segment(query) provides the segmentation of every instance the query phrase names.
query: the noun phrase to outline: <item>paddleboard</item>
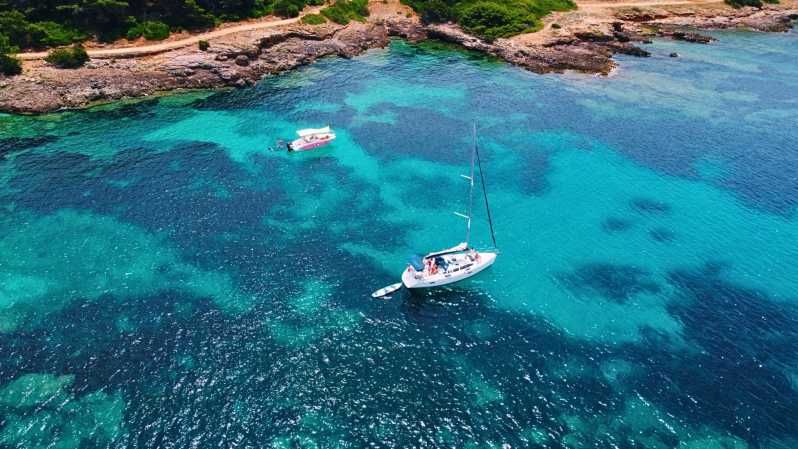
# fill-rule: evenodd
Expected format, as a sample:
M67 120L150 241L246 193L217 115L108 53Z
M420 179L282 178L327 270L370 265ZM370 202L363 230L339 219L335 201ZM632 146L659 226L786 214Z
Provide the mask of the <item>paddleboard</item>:
M378 290L372 293L371 295L373 298L377 298L385 296L395 292L401 288L403 284L400 282L385 287Z

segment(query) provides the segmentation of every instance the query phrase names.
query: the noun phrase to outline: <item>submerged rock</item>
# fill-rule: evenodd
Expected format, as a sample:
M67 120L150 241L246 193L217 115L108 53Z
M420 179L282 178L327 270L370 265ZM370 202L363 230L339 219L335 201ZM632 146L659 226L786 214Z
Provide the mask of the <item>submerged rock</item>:
M50 401L61 402L65 399L65 395L62 390L72 384L74 380L74 376L69 375L61 376L56 376L49 374L30 373L19 377L4 387L0 392L0 407L12 407L19 408L34 407Z
M0 432L0 445L7 447L34 448L56 447L66 449L78 449L82 447L108 447L122 434L125 403L120 394L108 394L102 391L98 391L79 397L69 391L75 377L71 375L57 376L46 373L32 373L19 377L0 390L0 413L4 424Z
M695 43L707 44L713 41L714 38L694 32L674 31L670 35L674 40L678 40Z

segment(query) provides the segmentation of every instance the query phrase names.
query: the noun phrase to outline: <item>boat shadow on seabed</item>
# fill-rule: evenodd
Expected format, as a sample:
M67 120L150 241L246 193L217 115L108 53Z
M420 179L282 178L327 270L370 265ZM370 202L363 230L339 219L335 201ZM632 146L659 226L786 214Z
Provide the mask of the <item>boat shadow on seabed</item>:
M479 288L466 284L455 286L438 288L433 290L425 289L402 289L393 294L393 298L400 300L400 309L410 318L417 320L436 319L445 317L449 319L456 318L476 318L485 316L492 300L489 294Z

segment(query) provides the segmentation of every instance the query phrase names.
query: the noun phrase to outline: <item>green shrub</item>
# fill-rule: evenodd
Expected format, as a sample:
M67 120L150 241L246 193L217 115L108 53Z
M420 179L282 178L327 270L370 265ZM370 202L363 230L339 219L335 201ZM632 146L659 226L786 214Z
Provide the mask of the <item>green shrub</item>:
M532 31L540 28L541 24L534 14L524 14L520 11L509 8L501 4L489 1L481 1L463 8L459 21L465 30L489 41L502 37L507 37L527 31Z
M762 7L764 3L768 3L775 4L779 3L779 0L725 0L726 3L736 8L743 7L743 6Z
M551 28L556 29L560 29L561 27L561 25L557 23L553 23L551 26Z
M20 49L17 46L13 45L10 38L2 32L0 32L0 54L15 53Z
M75 45L71 47L58 48L50 51L45 59L45 61L57 67L71 69L81 67L89 60L89 56L83 47L79 45Z
M127 39L132 40L143 36L147 40L163 40L170 36L170 30L169 26L162 22L156 21L146 21L141 23L136 24L127 31Z
M348 24L351 20L364 21L369 14L367 0L336 0L334 4L321 10L321 14L329 20L342 25Z
M73 28L52 21L36 22L29 22L21 12L17 11L5 11L0 14L0 29L9 39L14 45L23 48L35 48L70 44L78 41L85 40L87 36Z
M303 0L275 0L273 8L273 12L277 15L283 17L297 17L299 13L305 4Z
M49 47L66 45L83 41L87 39L87 35L73 28L51 21L45 21L43 22L37 22L29 24L29 34L31 42L31 47Z
M4 34L0 33L0 73L9 76L17 75L21 73L22 69L20 61L11 54L18 52L18 48L12 44L8 36Z
M434 23L453 21L459 23L466 31L488 40L493 40L500 37L507 37L521 33L537 31L543 26L540 19L553 11L566 11L576 7L572 0L401 0L415 10L425 22Z
M0 54L0 73L7 76L11 76L18 75L22 73L22 67L20 61L15 57L11 55L2 53L4 54Z
M11 44L20 47L28 47L29 36L28 29L30 24L26 19L25 15L20 12L15 10L0 12L0 32L7 37Z
M319 14L306 14L301 20L302 23L310 25L319 25L323 24L327 22L323 16Z
M443 23L454 19L454 10L446 3L442 0L430 0L420 5L418 12L425 23Z
M204 40L200 40L199 42L198 40L198 46L199 50L203 51L207 51L210 47L210 45L208 41Z

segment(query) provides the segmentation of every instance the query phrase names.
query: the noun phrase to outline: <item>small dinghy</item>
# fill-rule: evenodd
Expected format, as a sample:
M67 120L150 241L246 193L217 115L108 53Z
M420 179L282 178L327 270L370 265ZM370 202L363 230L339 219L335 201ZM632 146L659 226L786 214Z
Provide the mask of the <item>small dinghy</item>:
M402 281L385 287L380 289L376 291L371 294L372 298L379 298L384 297L393 293L402 288Z
M337 137L328 125L327 127L315 129L304 129L296 131L299 138L291 142L287 146L289 151L294 151L298 152L311 150L329 144Z

